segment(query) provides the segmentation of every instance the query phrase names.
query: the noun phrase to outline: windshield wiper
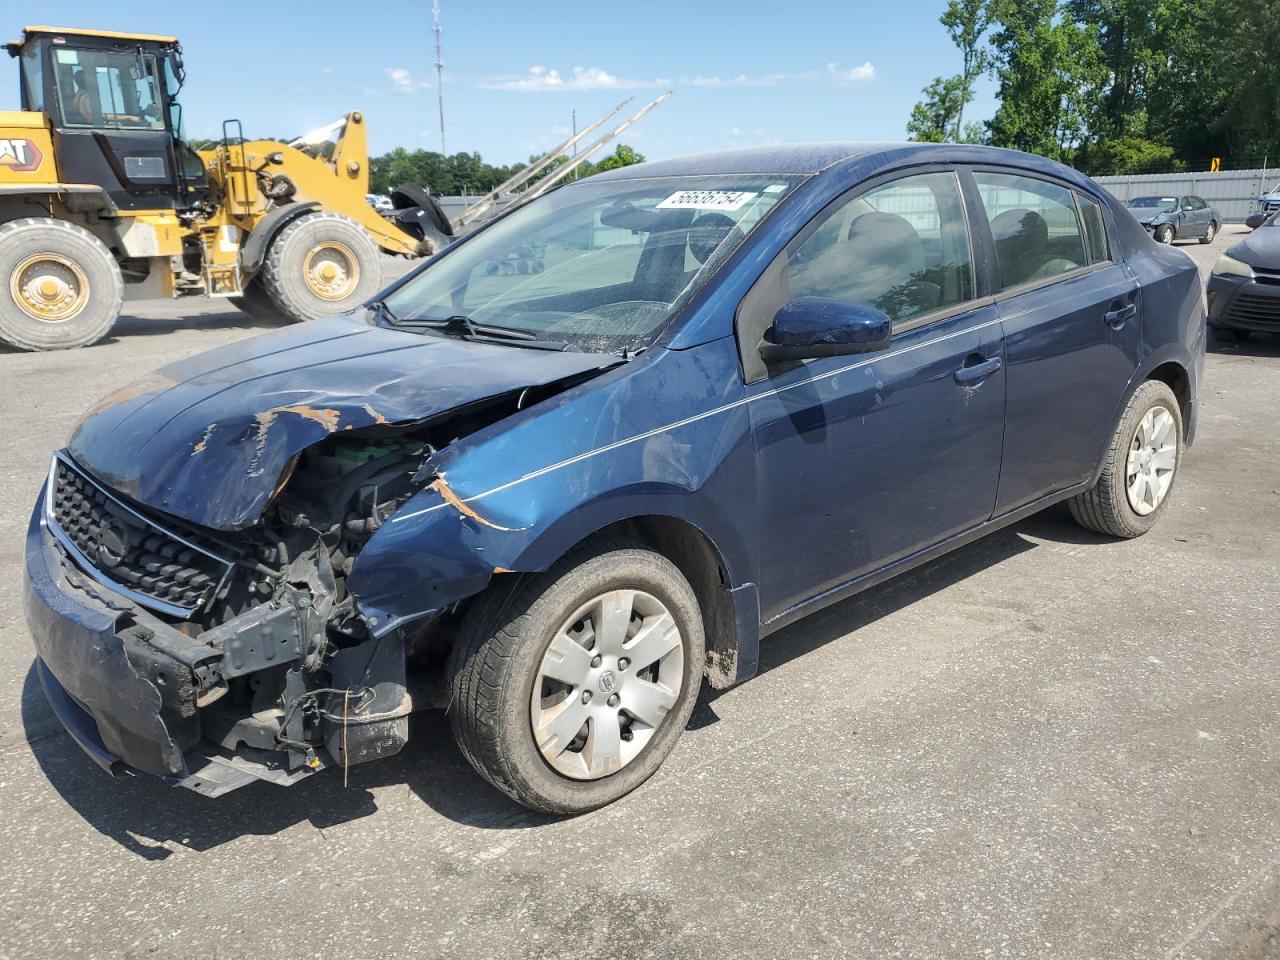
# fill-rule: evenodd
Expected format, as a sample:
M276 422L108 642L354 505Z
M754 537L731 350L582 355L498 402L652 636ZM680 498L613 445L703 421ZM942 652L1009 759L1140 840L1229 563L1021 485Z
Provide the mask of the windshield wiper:
M402 329L421 329L438 330L459 335L472 342L495 343L560 352L566 349L568 343L541 340L534 334L524 331L473 323L471 319L462 315L455 315L443 320L423 319L408 319L396 321L395 325Z
M383 298L369 302L365 307L373 311L393 324L400 324L399 318Z
M454 315L442 320L422 320L418 319L402 321L402 325L436 329L465 334L473 338L479 336L524 341L537 341L539 337L529 332L500 327L477 324L465 315Z

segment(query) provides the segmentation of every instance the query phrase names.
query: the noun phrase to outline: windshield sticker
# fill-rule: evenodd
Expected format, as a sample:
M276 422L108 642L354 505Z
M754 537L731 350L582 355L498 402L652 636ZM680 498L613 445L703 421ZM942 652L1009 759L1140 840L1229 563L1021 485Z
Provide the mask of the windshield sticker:
M686 190L676 192L658 204L656 209L685 209L735 211L757 196L757 192L709 190Z

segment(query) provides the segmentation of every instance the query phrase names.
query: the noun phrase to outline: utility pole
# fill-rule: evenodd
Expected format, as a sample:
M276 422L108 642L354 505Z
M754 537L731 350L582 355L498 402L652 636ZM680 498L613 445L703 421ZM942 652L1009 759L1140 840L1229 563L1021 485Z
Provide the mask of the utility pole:
M444 103L443 98L443 70L444 64L442 59L441 42L440 8L439 0L433 0L432 8L434 23L435 55L435 65L437 73L438 104L442 154L447 157L447 150L445 136Z

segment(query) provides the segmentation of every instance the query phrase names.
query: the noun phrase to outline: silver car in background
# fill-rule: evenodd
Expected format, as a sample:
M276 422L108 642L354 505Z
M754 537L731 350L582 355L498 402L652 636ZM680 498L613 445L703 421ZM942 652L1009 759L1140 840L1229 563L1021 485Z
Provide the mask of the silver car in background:
M1211 243L1221 225L1221 219L1217 211L1202 198L1194 195L1176 196L1162 195L1136 197L1125 201L1125 206L1159 243L1169 244L1177 240L1197 239L1204 244Z

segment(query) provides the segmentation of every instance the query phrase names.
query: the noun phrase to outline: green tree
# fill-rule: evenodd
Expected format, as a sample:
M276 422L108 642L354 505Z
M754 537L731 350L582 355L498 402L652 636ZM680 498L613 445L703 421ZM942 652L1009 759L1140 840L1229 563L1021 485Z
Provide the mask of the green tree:
M628 145L619 143L612 154L607 156L594 166L595 171L600 172L624 167L645 162L645 157Z
M975 81L989 67L990 55L986 47L985 35L990 23L990 0L949 0L947 8L939 19L961 53L962 65L961 74L949 77L936 77L923 89L924 99L914 106L907 128L909 137L914 140L932 142L961 139L964 108L973 98Z
M989 125L990 143L1069 161L1076 147L1086 140L1097 121L1106 72L1102 63L1095 30L1061 15L1058 0L994 0L992 11L992 68L998 83L1000 105Z
M973 84L990 66L990 54L986 46L985 36L991 21L990 0L949 0L947 8L939 19L962 55L961 87L961 98L957 110L954 127L954 137L958 140L961 135L964 108L974 98Z
M1177 172L1185 168L1185 164L1175 157L1174 149L1170 146L1138 137L1124 136L1104 139L1083 145L1076 153L1073 159L1074 165L1089 175L1116 175Z
M907 124L907 131L910 139L923 142L943 142L949 140L962 111L965 97L963 77L958 75L950 78L937 77L923 90L924 98L914 106Z

